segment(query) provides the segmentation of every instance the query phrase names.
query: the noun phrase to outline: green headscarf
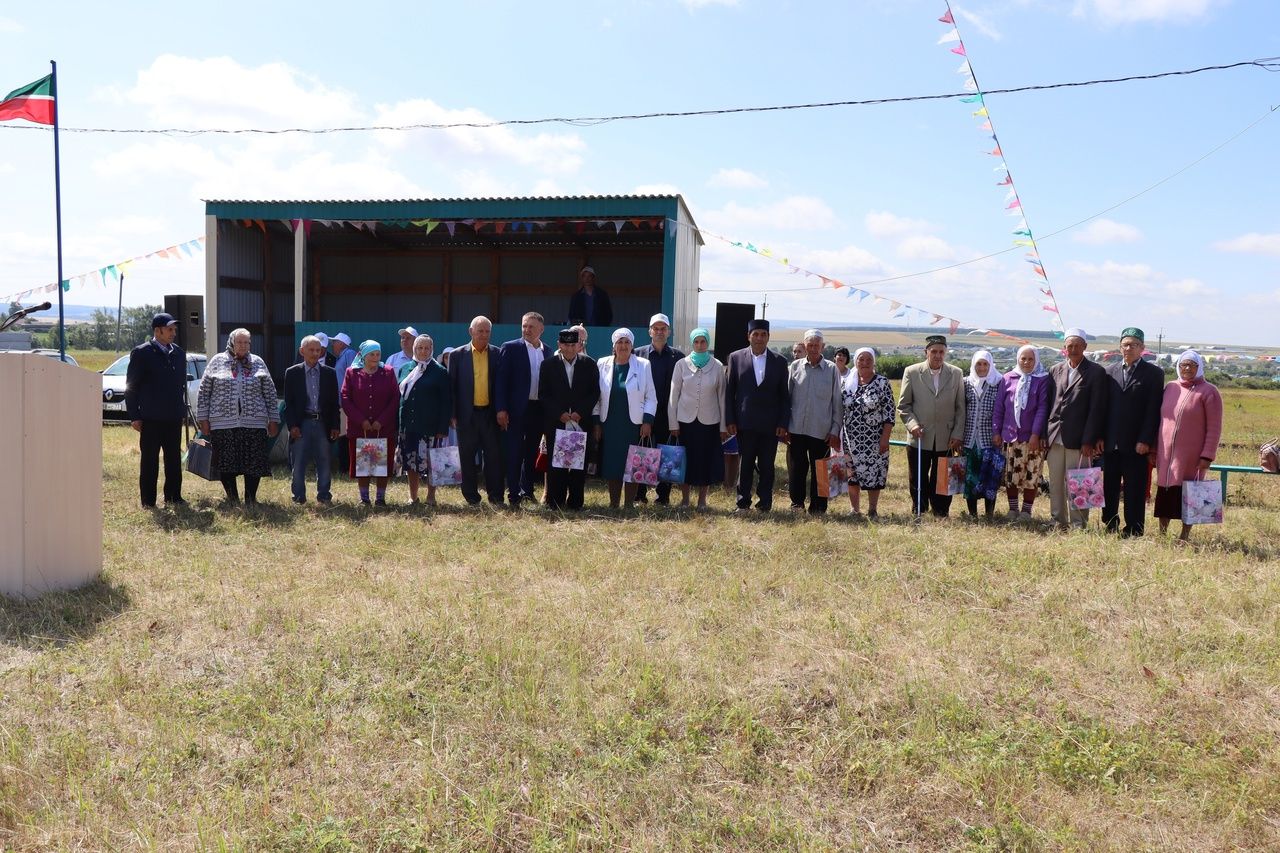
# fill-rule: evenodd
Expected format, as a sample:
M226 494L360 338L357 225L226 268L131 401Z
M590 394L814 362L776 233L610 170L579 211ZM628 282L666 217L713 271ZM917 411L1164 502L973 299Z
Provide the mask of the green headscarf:
M708 348L705 352L691 352L689 356L690 360L697 369L701 369L709 363L712 357L710 349L711 337L709 331L705 328L699 327L691 331L689 340L691 348L696 338L701 337L707 338Z

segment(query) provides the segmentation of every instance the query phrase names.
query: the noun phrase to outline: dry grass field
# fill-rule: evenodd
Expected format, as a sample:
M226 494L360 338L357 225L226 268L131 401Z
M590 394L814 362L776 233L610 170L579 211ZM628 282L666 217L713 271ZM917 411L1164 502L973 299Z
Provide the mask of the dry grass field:
M722 492L705 515L649 507L615 514L595 487L582 517L465 509L454 490L436 511L407 506L404 484L393 484L385 512L356 510L354 484L339 479L333 510L290 505L284 471L263 485L266 507L225 511L215 485L187 478L188 510L143 512L136 503L137 441L126 427L104 427L105 565L102 581L83 591L0 605L0 846L14 850L557 850L594 849L959 850L1256 850L1280 848L1280 478L1234 477L1225 526L1195 529L1190 549L1157 538L1121 541L1097 532L1062 534L953 519L910 523L903 451L897 448L882 523L853 524L841 505L826 518L733 516ZM1255 465L1257 441L1280 421L1280 394L1228 392L1228 460Z

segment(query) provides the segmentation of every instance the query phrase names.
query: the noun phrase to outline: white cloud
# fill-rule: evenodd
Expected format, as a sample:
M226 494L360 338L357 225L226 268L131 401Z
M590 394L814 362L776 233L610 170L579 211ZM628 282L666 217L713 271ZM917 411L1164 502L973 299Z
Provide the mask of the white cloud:
M15 166L11 163L7 162L0 162L0 175L5 175L14 173L16 170Z
M160 126L241 129L251 127L320 127L354 123L365 119L354 94L326 87L316 79L280 62L249 68L229 57L198 59L165 54L139 73L134 87L122 92L112 89L101 90L100 97L147 108L152 121Z
M1174 279L1144 263L1124 264L1110 261L1099 264L1069 262L1066 268L1077 278L1077 284L1097 297L1097 302L1101 304L1108 299L1135 299L1154 300L1151 307L1165 313L1182 314L1190 310L1202 310L1205 306L1200 300L1217 295L1218 291L1196 278L1188 277ZM1058 293L1072 293L1073 287L1056 287Z
M162 233L168 225L168 221L159 217L127 214L106 218L100 223L99 230L107 233L130 236L137 235L148 235Z
M21 33L25 31L25 27L17 21L11 18L0 16L0 33Z
M996 41L1001 41L1002 35L988 19L973 12L953 5L952 8L960 17L974 28L989 38Z
M926 231L933 230L932 224L924 220L901 217L886 211L873 211L866 214L864 218L865 227L870 234L876 237L889 238Z
M1131 243L1140 240L1142 236L1140 230L1133 226L1116 222L1105 218L1095 220L1089 224L1087 228L1074 234L1072 238L1075 242L1094 245L1102 245L1116 243Z
M756 206L744 206L731 201L720 210L707 212L705 219L717 230L730 230L736 228L802 229L819 230L833 228L836 223L836 216L829 206L819 198L808 196L791 196L777 202Z
M1074 12L1079 17L1095 17L1105 24L1122 24L1146 22L1181 22L1193 20L1207 14L1212 7L1219 4L1220 0L1077 0Z
M1149 279L1154 275L1154 271L1149 265L1140 263L1123 264L1112 261L1107 261L1100 265L1096 264L1072 261L1067 265L1070 270L1080 276L1092 279L1108 280L1140 281Z
M576 172L581 165L586 144L578 134L539 133L532 136L521 136L509 127L488 127L484 128L453 128L420 132L384 131L377 134L378 141L390 149L402 150L412 146L416 153L449 160L465 157L484 162L497 158L523 166L560 174ZM493 118L474 108L448 109L428 99L415 99L388 106L378 105L377 124L395 126L467 122L481 124L491 122Z
M765 179L751 172L737 168L720 168L707 182L709 186L728 189L757 189L766 187L768 183Z
M1280 255L1280 233L1265 234L1255 232L1251 232L1228 240L1219 241L1213 244L1216 249L1229 252Z
M957 254L954 248L944 240L935 236L925 235L915 235L907 238L899 242L896 248L897 254L901 257L912 260L949 261L957 259Z

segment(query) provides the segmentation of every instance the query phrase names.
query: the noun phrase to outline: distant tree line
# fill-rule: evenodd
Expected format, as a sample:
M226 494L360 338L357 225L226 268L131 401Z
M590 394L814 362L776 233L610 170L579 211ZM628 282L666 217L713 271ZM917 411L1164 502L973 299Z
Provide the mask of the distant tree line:
M67 349L72 350L96 349L101 350L112 350L116 348L117 317L116 313L99 307L93 313L89 321L67 326ZM159 305L144 305L124 309L121 316L119 347L121 351L126 352L151 337L151 319L164 309ZM58 331L56 326L48 332L35 335L37 346L55 349L59 348Z

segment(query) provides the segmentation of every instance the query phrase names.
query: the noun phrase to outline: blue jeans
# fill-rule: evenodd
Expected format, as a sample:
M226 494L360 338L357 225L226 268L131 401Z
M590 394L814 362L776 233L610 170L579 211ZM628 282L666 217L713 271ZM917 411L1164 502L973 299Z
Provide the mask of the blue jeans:
M292 493L294 498L304 500L306 496L305 482L308 462L314 462L316 468L317 498L322 501L331 500L331 464L328 434L322 420L314 419L304 419L301 423L301 437L290 442L290 452L292 472Z

